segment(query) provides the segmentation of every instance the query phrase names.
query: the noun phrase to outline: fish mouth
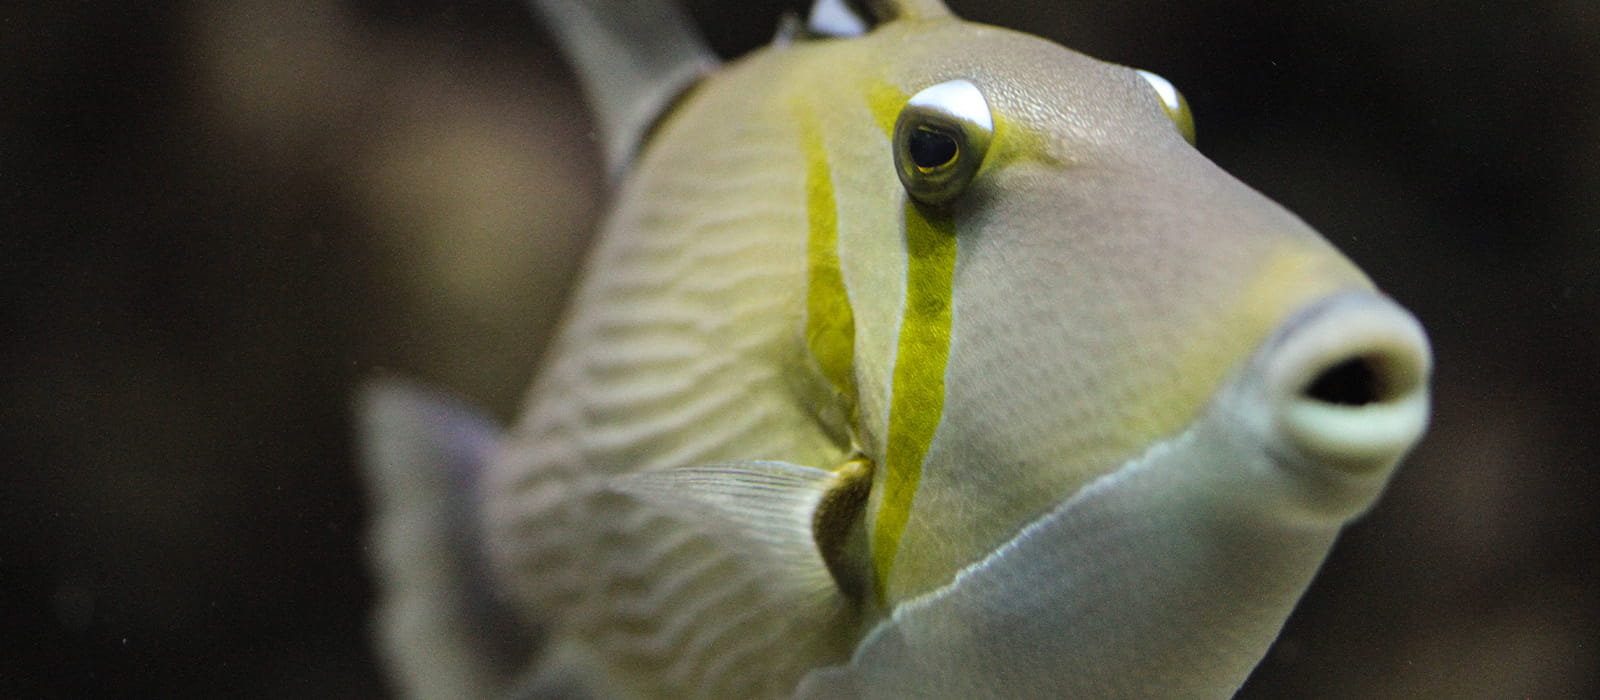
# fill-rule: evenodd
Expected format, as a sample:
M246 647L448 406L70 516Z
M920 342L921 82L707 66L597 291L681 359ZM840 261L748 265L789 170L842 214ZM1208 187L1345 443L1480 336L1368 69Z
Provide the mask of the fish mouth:
M1373 293L1355 292L1328 297L1297 313L1281 331L1269 360L1266 374L1272 421L1289 449L1306 458L1354 476L1376 472L1395 464L1420 438L1426 427L1430 405L1428 381L1431 370L1431 351L1425 334L1416 318L1387 298Z

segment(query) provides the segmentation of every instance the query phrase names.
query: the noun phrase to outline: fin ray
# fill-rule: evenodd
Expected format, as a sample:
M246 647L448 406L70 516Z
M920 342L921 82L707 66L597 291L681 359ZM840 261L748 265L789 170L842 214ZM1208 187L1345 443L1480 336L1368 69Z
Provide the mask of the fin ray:
M818 504L838 480L831 472L779 462L745 461L627 474L585 482L573 493L580 519L554 526L583 542L585 555L580 563L586 585L576 600L555 613L562 637L588 651L566 654L567 666L553 662L539 672L553 684L563 677L604 678L618 686L590 689L599 695L758 697L786 696L807 669L820 663L842 663L848 656L849 631L859 625L859 607L839 591L814 541L812 522ZM530 585L557 573L532 560L524 568ZM603 666L573 669L571 659Z
M685 509L739 532L739 539L795 561L820 562L810 526L812 514L835 478L833 472L781 462L765 461L747 461L631 474L620 477L613 482L615 490L637 496L659 507L671 509Z

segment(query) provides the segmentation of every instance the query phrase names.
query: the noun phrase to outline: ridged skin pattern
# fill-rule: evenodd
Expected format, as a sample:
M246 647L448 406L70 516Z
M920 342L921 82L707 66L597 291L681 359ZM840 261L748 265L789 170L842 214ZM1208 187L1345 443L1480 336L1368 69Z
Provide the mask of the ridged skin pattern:
M532 410L508 439L487 488L492 550L504 590L512 592L519 608L565 643L603 650L624 691L652 696L767 697L787 693L803 669L822 660L842 660L837 625L851 624L837 593L817 585L812 611L798 616L788 595L771 596L775 566L724 538L608 488L608 476L756 457L831 468L844 460L848 451L819 425L814 410L799 399L792 370L800 356L806 244L802 170L774 168L773 163L797 162L800 145L786 119L747 98L763 73L747 68L749 86L734 76L666 126L609 220L546 368L533 389ZM741 114L713 130L701 129L695 111ZM799 622L828 636L794 630Z

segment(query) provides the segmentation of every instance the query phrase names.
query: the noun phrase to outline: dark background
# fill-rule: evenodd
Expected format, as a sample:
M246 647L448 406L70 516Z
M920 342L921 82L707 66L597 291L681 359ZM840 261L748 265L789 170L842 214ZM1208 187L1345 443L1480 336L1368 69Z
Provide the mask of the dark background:
M597 209L599 182L586 118L546 37L518 3L396 0L0 4L0 458L0 697L364 697L384 694L364 628L373 590L363 570L363 494L351 463L349 398L360 380L386 370L424 379L512 416ZM1244 694L1251 698L1571 698L1600 696L1600 469L1600 280L1600 4L1587 1L1228 3L1205 0L1084 0L1073 2L953 2L965 16L1040 33L1096 56L1159 71L1183 88L1197 113L1202 150L1315 225L1425 322L1437 350L1436 425L1374 513L1351 528ZM706 2L692 7L720 51L739 53L767 40L783 2Z

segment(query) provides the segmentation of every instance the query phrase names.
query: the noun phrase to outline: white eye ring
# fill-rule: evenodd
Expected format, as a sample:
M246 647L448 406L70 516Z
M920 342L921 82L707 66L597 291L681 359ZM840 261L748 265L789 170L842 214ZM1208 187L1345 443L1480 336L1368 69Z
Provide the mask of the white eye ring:
M993 132L993 118L986 100L981 91L972 83L966 80L954 80L929 87L919 92L908 100L907 107L920 107L937 111L970 123L985 132Z
M1164 107L1169 111L1180 109L1181 99L1178 92L1171 82L1159 75L1146 70L1136 69L1137 73L1153 88L1161 99Z
M1195 142L1195 131L1194 120L1187 101L1172 83L1160 75L1141 69L1135 69L1136 73L1152 87L1162 104L1164 111L1187 141L1192 144Z
M937 206L948 202L965 189L982 164L994 131L994 119L984 96L974 84L966 80L953 80L926 88L910 98L897 119L893 139L896 170L908 194L924 204Z

